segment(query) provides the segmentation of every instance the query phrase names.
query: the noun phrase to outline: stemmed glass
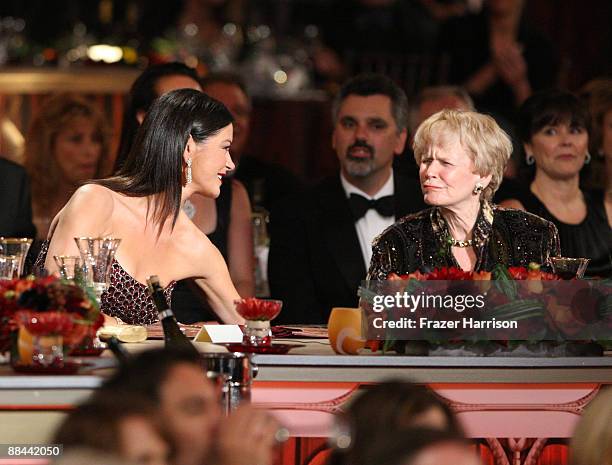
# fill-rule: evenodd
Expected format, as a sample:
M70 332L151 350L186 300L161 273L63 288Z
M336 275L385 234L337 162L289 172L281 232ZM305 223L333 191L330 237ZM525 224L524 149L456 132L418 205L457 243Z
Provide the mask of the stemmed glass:
M116 251L122 239L107 237L74 237L75 241L79 250L83 264L83 269L85 273L85 281L87 285L92 287L99 304L101 301L101 296L104 291L108 289L110 278L110 272Z
M29 238L10 238L0 237L0 256L9 257L15 256L19 258L19 262L17 270L17 277L19 277L23 274L26 257L33 240Z
M589 263L590 259L586 258L555 257L554 257L551 257L553 272L565 280L578 279L582 279Z
M19 277L19 267L21 259L19 256L13 255L0 255L0 280L11 280Z
M83 277L84 270L81 264L81 256L58 255L53 257L55 262L58 267L60 275L64 279L72 281L77 281L78 279Z

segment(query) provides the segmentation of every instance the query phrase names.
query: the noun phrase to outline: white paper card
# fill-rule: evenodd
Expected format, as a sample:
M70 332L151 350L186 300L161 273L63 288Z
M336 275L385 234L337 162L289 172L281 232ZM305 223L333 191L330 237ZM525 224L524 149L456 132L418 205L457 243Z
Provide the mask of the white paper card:
M209 325L203 325L201 329L194 339L194 341L199 342L226 343L241 343L243 340L243 333L238 325L222 325L213 324Z

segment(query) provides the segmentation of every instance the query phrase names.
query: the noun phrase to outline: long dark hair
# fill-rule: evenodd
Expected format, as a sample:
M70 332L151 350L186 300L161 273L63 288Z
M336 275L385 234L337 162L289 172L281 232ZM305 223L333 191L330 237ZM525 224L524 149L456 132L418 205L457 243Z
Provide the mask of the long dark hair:
M130 150L140 124L137 118L139 112L147 112L158 95L155 87L157 83L161 78L169 76L184 76L193 79L197 84L198 78L196 71L182 63L178 62L172 62L147 67L134 82L131 87L126 104L123 116L122 126L119 147L113 171L114 174L119 170L126 159Z
M95 182L116 192L132 197L157 196L153 210L152 219L158 226L159 235L168 217L172 217L172 228L175 224L180 210L182 179L183 154L190 135L196 143L201 143L231 123L233 119L230 113L223 104L199 91L191 89L179 89L167 93L155 100L137 133L132 147L122 167L113 177Z

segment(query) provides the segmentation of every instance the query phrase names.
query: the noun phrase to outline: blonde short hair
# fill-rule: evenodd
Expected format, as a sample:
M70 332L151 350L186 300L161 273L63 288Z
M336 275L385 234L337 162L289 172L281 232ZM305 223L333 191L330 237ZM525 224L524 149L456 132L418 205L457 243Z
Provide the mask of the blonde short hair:
M447 131L458 135L461 144L469 151L477 173L482 176L492 175L490 183L483 191L483 197L490 200L501 184L505 167L513 151L511 139L499 126L492 117L472 111L445 109L429 117L418 128L414 137L413 148L416 161L420 165L422 157L428 152L439 130Z

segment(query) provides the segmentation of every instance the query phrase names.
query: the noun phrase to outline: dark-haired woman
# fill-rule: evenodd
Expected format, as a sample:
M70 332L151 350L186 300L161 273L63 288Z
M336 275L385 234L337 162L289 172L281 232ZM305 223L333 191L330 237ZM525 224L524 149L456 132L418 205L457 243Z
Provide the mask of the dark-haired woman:
M224 179L221 188L221 194L215 199L196 193L184 203L183 207L188 216L209 238L222 254L227 263L233 283L241 296L250 296L254 294L254 259L251 222L251 208L247 192L243 184L233 178ZM186 88L202 91L196 71L180 62L170 62L151 66L145 69L132 85L124 114L119 150L115 164L115 172L119 170L133 145L136 133L147 112L156 98L171 90ZM176 285L172 294L172 308L179 321L186 323L213 319L215 315L210 309L197 286L190 280L181 280Z
M590 276L612 277L612 219L608 217L604 205L602 192L582 190L580 186L580 171L592 156L588 153L589 131L589 115L585 104L572 94L562 91L551 90L535 94L523 103L519 115L519 130L525 151L527 165L535 165L535 173L528 189L517 192L515 198L501 202L503 206L526 210L555 223L559 232L562 256L591 258L586 274Z
M211 198L218 197L223 178L234 166L229 153L233 135L231 115L223 105L196 90L180 89L168 93L156 100L146 115L124 164L114 177L90 183L78 189L54 220L50 229L48 251L44 247L39 262L46 258L45 267L55 272L54 255L78 255L73 238L79 236L113 236L123 239L112 267L109 289L102 296L102 312L134 324L147 324L157 320L157 313L144 285L147 277L156 273L165 286L168 299L176 280L195 278L219 318L226 323L241 323L242 319L235 311L233 301L239 297L231 280L223 257L202 231L195 226L181 209L182 203L196 192Z

